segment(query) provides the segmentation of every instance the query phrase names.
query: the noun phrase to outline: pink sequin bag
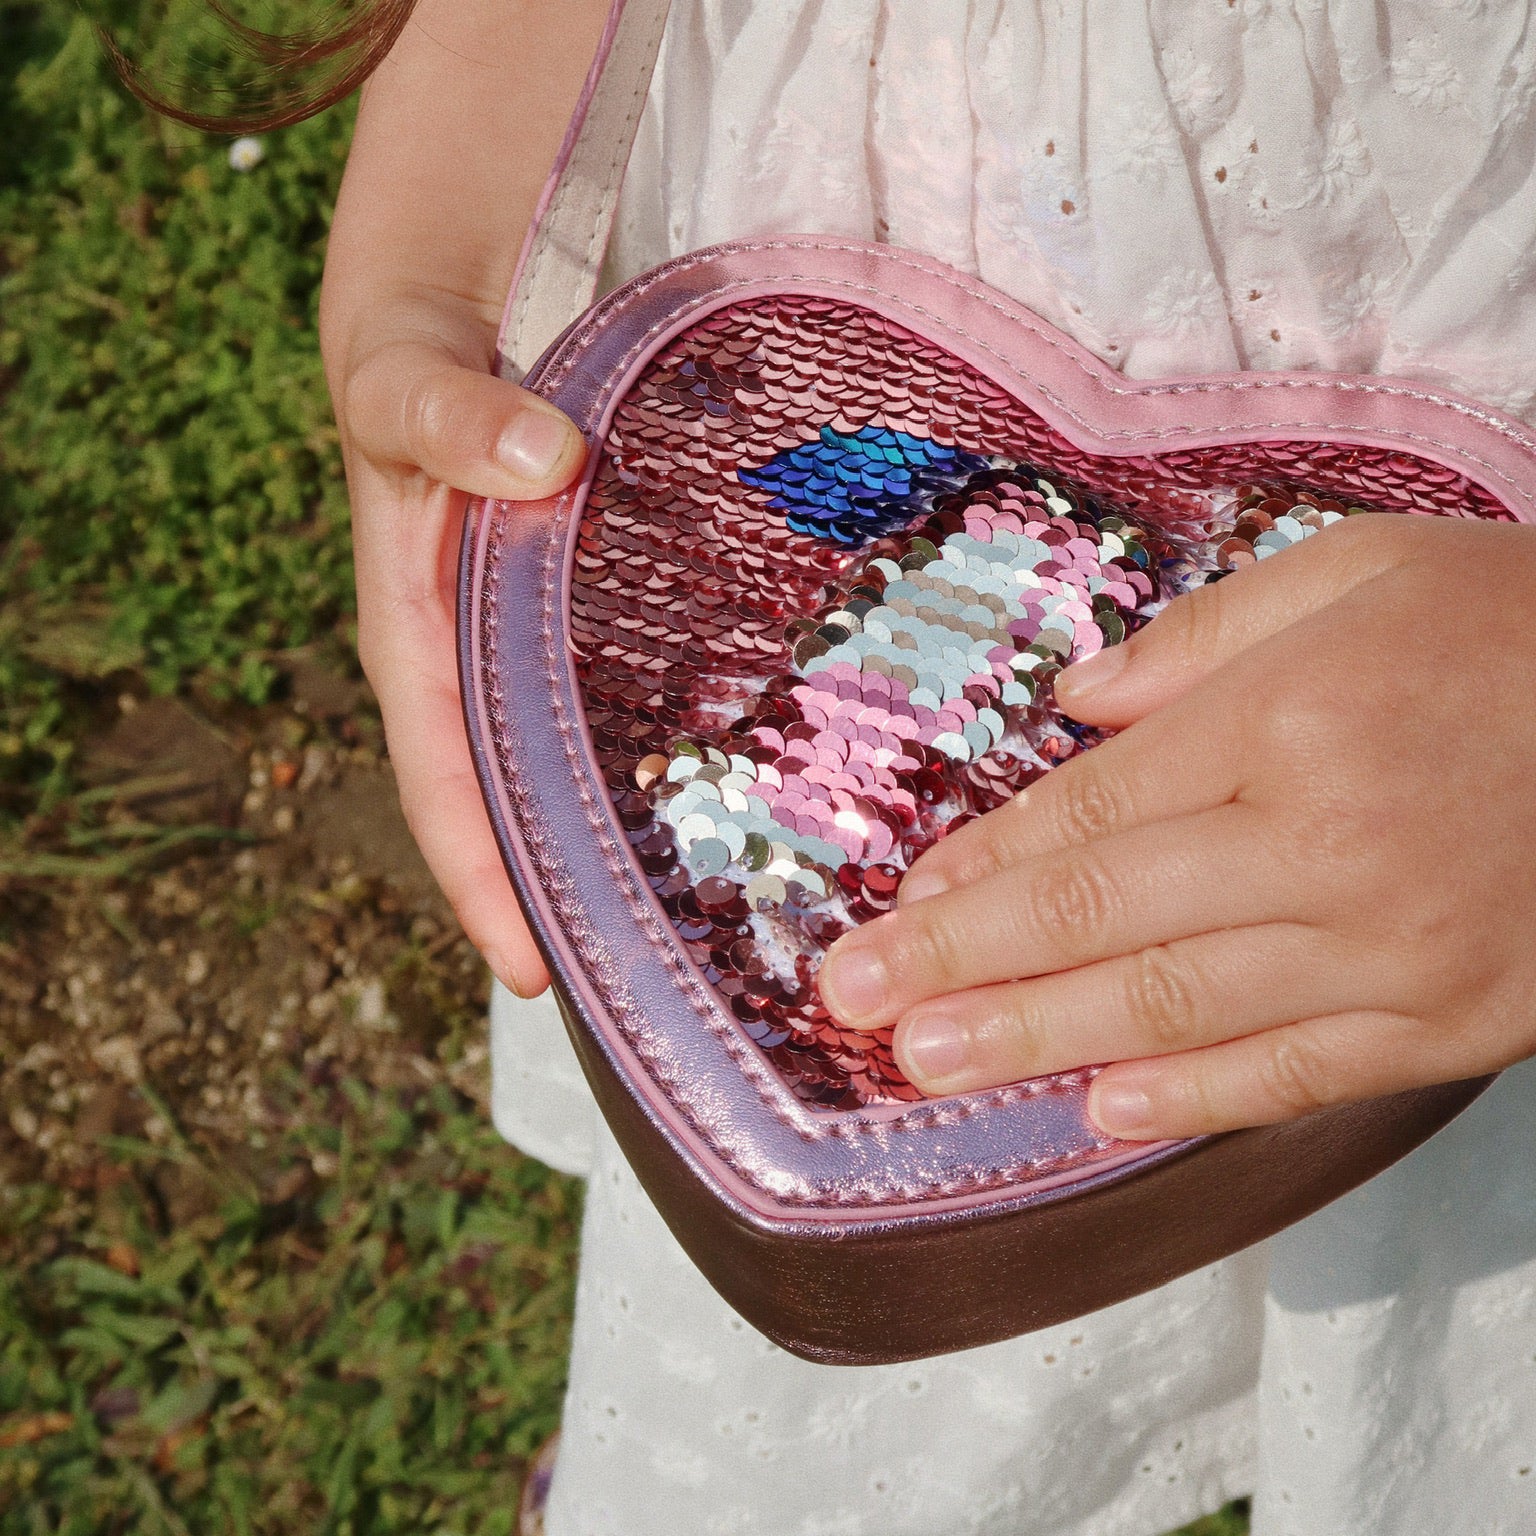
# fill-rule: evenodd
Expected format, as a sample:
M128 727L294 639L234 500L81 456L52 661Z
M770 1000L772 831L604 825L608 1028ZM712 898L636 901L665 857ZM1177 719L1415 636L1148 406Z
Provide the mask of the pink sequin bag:
M1267 373L1133 384L1003 295L938 263L895 248L810 236L741 241L668 261L586 308L667 5L620 0L522 263L502 340L507 372L530 337L563 330L524 381L570 414L593 444L585 476L542 505L472 504L463 546L460 646L466 718L493 826L600 1108L663 1217L708 1278L745 1318L788 1349L813 1360L874 1363L971 1347L1107 1306L1261 1239L1370 1177L1433 1133L1482 1091L1485 1080L1426 1089L1258 1130L1168 1145L1108 1141L1084 1115L1090 1069L929 1102L900 1077L886 1036L841 1031L815 997L814 968L836 935L892 905L902 870L958 821L984 813L1094 739L1053 707L1050 680L1065 662L1122 639L1177 593L1312 534L1356 508L1531 521L1536 507L1536 442L1525 428L1473 404L1401 380Z

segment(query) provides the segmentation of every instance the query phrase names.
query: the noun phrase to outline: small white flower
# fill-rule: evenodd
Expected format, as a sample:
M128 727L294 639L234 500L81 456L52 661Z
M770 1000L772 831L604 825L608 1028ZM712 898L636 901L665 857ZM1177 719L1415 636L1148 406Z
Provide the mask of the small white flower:
M1188 130L1197 135L1203 135L1218 126L1226 115L1228 93L1209 65L1191 47L1164 51L1160 59L1168 98Z
M1330 204L1351 189L1368 174L1371 166L1370 156L1358 125L1352 117L1337 111L1330 115L1325 132L1323 149L1308 178L1310 183L1300 205Z
M1221 290L1213 275L1208 270L1181 269L1170 272L1147 296L1145 310L1147 321L1153 330L1161 334L1180 334L1207 324L1216 324L1225 319L1225 306Z
M1319 328L1325 337L1336 341L1346 337L1369 321L1377 318L1390 303L1399 273L1394 273L1389 277L1371 272L1363 272L1349 278L1324 285L1320 294L1321 303Z
M229 163L234 170L244 173L253 169L265 158L265 150L263 142L259 137L245 136L233 141L229 146L228 155Z
M1141 178L1157 176L1179 167L1183 162L1178 136L1165 112L1149 106L1119 125L1119 147L1115 157L1119 169Z
M1443 111L1456 98L1461 82L1459 72L1446 56L1440 38L1420 36L1410 39L1402 56L1395 60L1392 66L1394 89L1416 103L1427 106L1436 111Z
M805 1426L808 1437L813 1443L829 1446L844 1451L850 1450L860 1435L865 1430L869 1407L868 1398L837 1394L823 1402L808 1415Z

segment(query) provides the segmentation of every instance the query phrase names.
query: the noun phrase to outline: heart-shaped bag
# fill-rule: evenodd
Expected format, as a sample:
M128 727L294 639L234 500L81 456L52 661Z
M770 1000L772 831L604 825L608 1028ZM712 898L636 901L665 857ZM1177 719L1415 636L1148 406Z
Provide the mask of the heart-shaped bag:
M667 5L619 0L521 265L502 340L506 372L518 372L527 338L560 334L524 381L573 417L593 447L581 482L546 503L470 505L463 548L459 651L469 735L496 835L600 1108L663 1217L708 1278L748 1321L811 1360L874 1363L970 1347L1106 1306L1259 1240L1383 1169L1465 1108L1487 1080L1434 1087L1246 1132L1155 1146L1106 1140L1084 1114L1092 1069L929 1102L901 1078L884 1036L841 1031L815 996L815 964L835 936L893 903L901 873L926 846L1095 740L1053 707L1049 681L1063 663L1121 639L1177 593L1268 555L1359 509L1530 520L1536 510L1536 440L1499 414L1402 380L1269 373L1133 384L1013 302L941 264L895 248L811 236L745 241L689 254L636 278L587 309Z

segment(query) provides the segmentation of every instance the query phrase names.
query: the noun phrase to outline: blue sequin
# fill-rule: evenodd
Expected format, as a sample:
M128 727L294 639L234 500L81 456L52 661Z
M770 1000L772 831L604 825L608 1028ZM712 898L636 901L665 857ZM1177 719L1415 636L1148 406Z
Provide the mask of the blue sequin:
M970 476L991 466L990 459L905 433L870 426L845 436L826 424L815 439L779 453L764 466L739 470L741 482L774 493L770 505L783 509L790 529L845 546L857 545L903 529L930 511L934 497L958 487Z

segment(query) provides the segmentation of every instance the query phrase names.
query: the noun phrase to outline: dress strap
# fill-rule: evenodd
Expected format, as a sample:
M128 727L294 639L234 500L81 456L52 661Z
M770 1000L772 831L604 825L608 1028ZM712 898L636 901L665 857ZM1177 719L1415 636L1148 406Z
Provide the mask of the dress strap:
M522 249L498 338L498 373L519 380L555 338L591 305L608 242L623 178L648 91L670 7L670 0L613 0L605 29Z

